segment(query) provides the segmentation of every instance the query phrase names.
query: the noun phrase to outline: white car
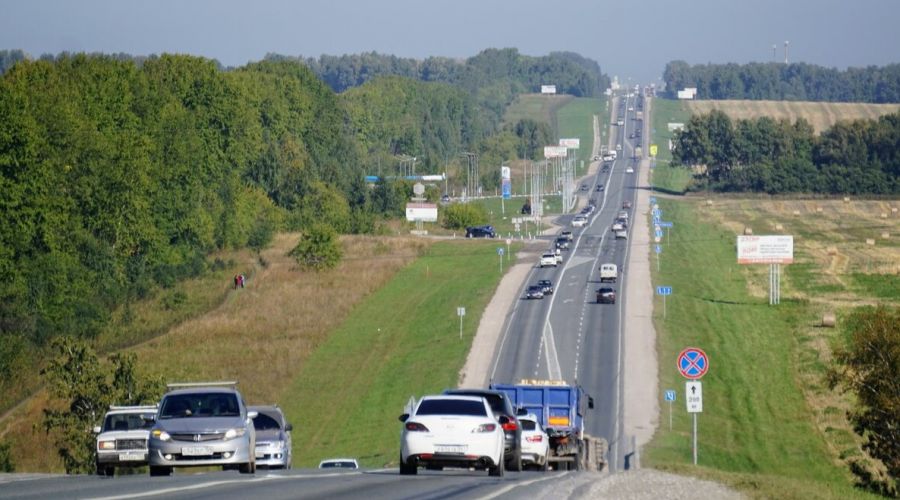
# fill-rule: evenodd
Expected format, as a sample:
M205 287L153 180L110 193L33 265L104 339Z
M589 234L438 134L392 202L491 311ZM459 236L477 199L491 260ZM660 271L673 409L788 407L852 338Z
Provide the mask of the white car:
M116 467L134 467L148 465L148 438L156 417L157 410L156 406L111 406L104 418L102 426L93 427L93 431L96 435L96 471L97 475L113 476Z
M629 174L633 174L634 173L634 169L630 166L626 168L625 172Z
M555 254L549 252L543 254L539 262L539 267L551 266L556 267L558 264L557 258Z
M587 222L587 218L581 215L579 215L574 218L571 223L573 227L581 227L585 226Z
M627 239L627 232L624 230L620 230L615 232L615 239Z
M487 469L490 476L504 476L504 439L503 425L510 421L505 415L497 419L484 398L473 396L436 395L422 397L412 414L404 414L400 416L403 426L401 437L399 471L401 475L416 475L420 466L436 469L451 467Z
M611 231L616 232L624 230L625 228L623 223L617 221L612 225L611 230Z
M549 437L534 414L530 414L518 417L522 429L521 448L523 465L527 464L536 466L544 470L548 470L549 464Z
M562 254L559 248L555 248L555 253L556 263L560 265L563 261L563 259Z

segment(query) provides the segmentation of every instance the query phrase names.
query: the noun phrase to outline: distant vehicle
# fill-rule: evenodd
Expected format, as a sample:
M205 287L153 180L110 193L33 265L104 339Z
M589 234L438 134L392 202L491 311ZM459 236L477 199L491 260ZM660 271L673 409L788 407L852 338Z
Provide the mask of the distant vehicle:
M617 126L624 126L624 120L620 119L617 122Z
M620 210L617 214L617 219L624 219L626 222L629 218L629 215L627 211L623 210Z
M606 287L598 289L596 293L597 303L605 303L614 304L616 301L616 293L614 289Z
M224 470L237 469L242 473L251 474L256 472L255 446L256 436L252 420L258 416L257 412L248 410L244 405L244 399L236 387L236 382L220 382L222 383L169 384L169 392L164 395L160 403L156 422L150 433L148 450L151 476L171 475L174 467L211 466L222 466Z
M503 426L509 424L510 420L506 415L496 416L484 397L459 395L424 396L417 404L413 413L401 415L399 419L403 424L400 442L400 475L416 475L420 466L436 468L453 467L487 469L490 476L504 476L504 438ZM519 451L518 442L515 451Z
M539 280L537 284L541 286L545 295L553 294L554 288L551 280L547 279L542 279L544 280Z
M556 267L558 264L557 259L555 254L549 252L543 254L540 259L539 263L539 267L551 266Z
M600 282L603 283L607 282L616 283L618 274L617 265L611 263L607 263L600 266Z
M627 234L626 230L623 229L615 232L615 239L627 239Z
M598 184L596 187L596 191L599 192L600 192L604 191L605 187L603 184Z
M588 189L588 185L585 183L584 182L581 186L581 190L584 191L586 191Z
M111 406L109 410L104 417L102 426L93 427L93 431L96 435L96 471L97 475L113 476L116 467L133 467L147 465L148 461L148 438L156 417L157 406Z
M610 162L614 161L616 157L615 156L611 154L607 154L608 155L604 155L602 158L604 162Z
M563 260L561 252L559 248L556 248L555 251L555 256L557 264L561 264Z
M504 436L504 461L506 470L521 471L521 428L517 416L516 407L511 401L507 393L488 389L449 389L444 391L444 394L483 397L487 403L496 419L500 422Z
M487 225L483 226L466 227L466 238L494 238L496 237L493 226Z
M350 470L359 469L359 465L357 460L352 458L335 458L323 460L318 464L318 469L346 469Z
M526 299L543 299L544 297L543 287L540 285L532 285L528 287L525 295Z
M573 236L572 231L568 230L563 230L560 234L561 237L563 237L567 238L570 242L573 241Z
M623 203L622 208L625 209L631 209L632 207L632 202L629 200L624 200Z
M634 171L633 167L629 166L628 166L625 171L628 174L633 174L634 172Z
M569 249L570 243L568 238L561 236L556 239L556 247L559 249Z
M572 226L577 227L582 227L586 225L587 223L587 219L584 215L579 215L574 218L572 222Z
M256 411L258 414L253 423L256 433L256 442L255 453L257 467L289 469L292 467L292 425L288 423L281 409L276 405L267 405L265 406L249 406L247 411Z
M616 159L617 157L617 151L615 150L609 152L613 159ZM619 145L618 144L617 149L621 149L621 145Z
M535 414L530 414L518 417L522 428L522 455L523 465L534 465L545 471L549 469L549 437Z
M626 109L629 111L634 111L634 107L632 106L630 106Z
M625 229L623 222L616 220L611 227L611 231L615 232L620 231Z
M621 151L622 149L622 148L621 144L617 144L616 147L616 151Z
M444 194L441 198L441 203L445 204L450 203L451 199L449 195L448 194Z

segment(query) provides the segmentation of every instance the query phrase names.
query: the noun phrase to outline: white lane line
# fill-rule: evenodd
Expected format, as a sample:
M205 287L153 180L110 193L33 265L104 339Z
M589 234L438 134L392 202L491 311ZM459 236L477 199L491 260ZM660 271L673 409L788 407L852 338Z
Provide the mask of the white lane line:
M92 498L92 500L119 500L141 498L166 495L174 493L203 489L232 484L242 484L255 483L273 480L296 480L325 478L339 476L359 475L363 472L345 472L338 473L307 475L298 475L272 476L256 477L248 479L235 479L215 481L211 482L152 490L143 492Z
M535 483L549 480L558 479L570 474L572 472L567 471L562 473L549 475L540 478L508 485L486 496L478 497L481 500L490 500L505 494L514 489L521 487L525 487ZM530 497L527 494L522 497Z
M549 378L552 380L562 380L561 369L556 348L555 340L551 323L548 321L545 326L545 333L550 332L546 342L547 346L546 352L547 354L548 372Z

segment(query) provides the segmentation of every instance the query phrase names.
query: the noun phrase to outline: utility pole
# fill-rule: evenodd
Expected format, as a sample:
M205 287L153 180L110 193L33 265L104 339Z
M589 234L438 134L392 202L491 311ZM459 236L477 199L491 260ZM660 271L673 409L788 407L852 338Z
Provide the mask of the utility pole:
M789 41L786 40L784 43L784 63L787 65L789 62L788 55Z

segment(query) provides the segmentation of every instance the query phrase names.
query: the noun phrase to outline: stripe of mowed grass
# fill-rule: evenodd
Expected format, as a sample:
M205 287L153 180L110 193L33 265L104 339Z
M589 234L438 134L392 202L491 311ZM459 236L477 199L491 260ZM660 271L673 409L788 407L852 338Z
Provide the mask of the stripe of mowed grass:
M749 270L736 265L734 233L711 224L701 211L710 209L693 200L659 200L665 218L674 222L670 242L664 243L660 273L654 272L656 284L673 286L673 294L667 299L665 320L662 316L662 302L657 296L654 313L658 342L661 388L675 388L680 395L675 407L673 432L664 421L644 453L644 465L721 480L756 496L787 498L832 498L866 495L853 489L847 472L831 463L824 440L812 424L813 417L798 385L796 359L798 347L794 332L808 304L785 298L778 307L769 307L766 299L749 296L746 281ZM682 382L674 364L678 352L686 346L702 347L710 358L710 370L704 378L704 412L698 416L699 467L691 466L691 416L684 410Z
M496 242L472 241L454 241L435 243L428 252L402 270L388 283L359 304L343 323L312 353L281 400L286 414L295 426L294 459L297 466L313 466L325 457L354 456L368 466L378 467L398 462L400 425L397 419L410 397L439 392L454 385L469 349L478 320L500 279ZM456 314L458 306L466 307L462 341L459 337L459 319Z
M580 147L577 153L577 159L585 161L589 160L592 151L593 141L593 115L602 113L604 99L594 98L574 98L558 109L556 113L560 138L580 138Z

